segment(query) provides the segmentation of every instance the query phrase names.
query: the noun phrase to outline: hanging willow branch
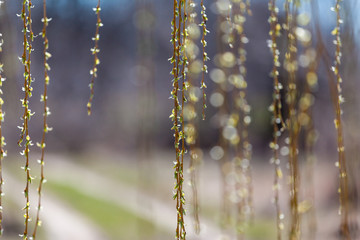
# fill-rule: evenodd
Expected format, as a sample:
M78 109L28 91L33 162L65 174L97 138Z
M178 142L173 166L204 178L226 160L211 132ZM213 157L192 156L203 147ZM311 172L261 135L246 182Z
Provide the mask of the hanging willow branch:
M335 43L336 47L335 54L335 64L332 69L336 77L337 86L336 91L337 96L336 107L336 117L334 121L337 132L338 156L338 160L337 165L339 169L339 195L340 205L339 212L341 215L341 233L345 239L351 239L350 234L348 222L349 207L348 206L348 177L346 167L345 149L344 145L342 124L341 117L342 114L341 105L344 101L342 94L342 90L341 86L342 80L340 73L341 59L341 45L342 47L340 32L340 27L342 20L340 15L341 5L342 0L337 0L334 8L333 9L336 14L336 26L332 32L335 37Z
M2 89L2 85L5 80L5 79L2 75L3 69L3 65L4 64L0 63L0 236L2 235L3 231L3 225L2 220L3 222L2 204L3 186L4 182L2 172L3 165L2 164L3 159L6 155L6 151L4 150L4 146L6 145L4 136L2 134L2 122L4 121L5 113L3 110L3 107L4 101L1 96L3 94ZM2 52L2 47L3 43L2 34L0 34L0 52ZM1 3L0 1L0 7L1 5L2 1Z
M94 86L95 78L97 78L97 67L100 63L100 61L98 57L98 53L100 52L99 45L100 34L99 33L100 27L104 26L103 25L101 21L100 14L101 9L100 6L100 0L98 0L97 8L93 8L93 11L96 13L97 17L96 30L95 37L91 39L95 42L95 44L94 48L91 48L91 52L94 56L94 62L93 67L90 71L91 79L91 81L89 85L90 91L90 97L88 103L87 102L88 115L91 115L92 99L93 101L94 93Z
M185 51L185 45L187 37L186 23L187 21L186 4L186 0L181 1L183 11L183 15L181 19L181 14L180 12L179 24L182 20L182 41L181 46L182 44L180 55L181 53L181 61L182 65L181 74L182 81L181 96L181 104L180 123L182 128L181 133L181 147L182 145L181 151L180 172L181 172L180 176L180 180L181 184L184 180L183 178L184 166L185 143L184 124L184 117L185 95L185 91L187 91L188 85L186 81L186 71L188 63L187 57ZM180 209L181 215L179 219L180 229L179 235L181 239L186 239L186 232L184 222L185 208L184 210L185 200L183 190L183 183L179 187L179 191L181 195L180 202L181 200ZM179 25L179 31L180 29L180 23Z
M299 122L297 116L297 95L298 93L296 80L296 76L298 65L296 58L297 54L297 41L295 31L296 26L297 8L300 1L294 2L291 0L287 0L285 4L286 23L283 25L287 35L287 51L285 55L284 67L287 72L288 77L287 98L287 102L289 110L288 124L289 138L289 158L290 180L290 198L291 216L290 239L295 240L300 239L300 216L298 208L299 202L299 190L300 178L298 162L298 139L300 128Z
M232 202L230 201L230 197L232 189L228 184L227 177L231 169L226 167L230 162L230 155L229 151L231 146L229 136L224 134L226 127L234 127L232 126L228 126L228 122L232 122L230 119L230 107L232 100L227 91L230 85L229 81L230 69L228 69L235 65L235 56L230 52L232 48L232 26L230 16L232 3L231 0L225 9L220 8L222 1L218 0L216 2L218 17L217 15L216 34L217 53L215 56L213 61L216 67L211 70L210 75L211 80L216 83L216 87L210 98L210 103L218 109L216 114L219 119L227 120L222 122L219 121L219 136L217 146L214 146L210 151L211 158L219 161L219 166L221 174L221 190L222 194L221 225L222 229L230 225L231 209ZM225 25L230 26L229 33L220 27ZM223 59L230 59L230 61L223 61ZM216 99L216 101L212 101L212 97ZM216 61L217 57L221 61ZM235 133L233 138L236 138Z
M274 184L274 201L276 213L277 237L278 240L282 240L282 231L284 227L283 222L283 214L280 207L279 199L280 181L283 175L281 169L280 165L279 146L279 138L284 130L284 123L281 112L282 107L281 100L281 94L282 86L279 80L279 74L278 69L280 66L279 56L279 52L277 44L277 38L280 34L281 27L278 21L278 15L277 17L278 9L276 6L276 0L270 0L269 3L270 16L269 20L270 26L270 30L269 34L270 36L269 47L271 51L273 59L273 66L271 74L273 81L274 88L273 91L273 102L270 108L273 114L272 125L273 123L273 141L269 144L273 151L272 164L274 164L275 173Z
M173 44L173 55L170 61L173 65L171 73L173 76L173 89L171 92L171 97L174 101L174 107L170 116L173 122L172 130L174 130L175 144L176 159L174 168L175 170L174 176L176 181L175 186L175 192L173 198L176 199L177 218L176 239L181 240L185 239L186 234L184 221L185 209L184 210L185 199L183 189L183 156L185 152L183 126L183 112L179 103L178 94L181 91L181 105L185 102L184 92L186 89L185 79L183 79L183 85L181 89L179 87L179 78L185 78L185 69L187 59L186 61L184 40L186 37L186 11L185 13L186 0L174 0L172 27L172 37L171 41Z
M37 145L41 150L41 157L39 162L41 169L40 175L40 180L38 188L38 203L37 212L34 230L32 236L34 240L36 239L37 230L40 225L41 227L40 213L42 206L42 191L43 185L46 180L44 174L44 159L46 143L45 142L46 134L52 129L48 127L47 118L50 114L49 108L47 102L48 97L47 90L49 84L50 78L47 71L50 71L50 67L48 63L48 59L52 56L48 51L49 46L47 34L47 30L48 24L51 20L51 18L47 18L47 13L46 0L43 0L43 16L42 20L43 24L42 37L44 40L43 58L44 74L44 91L41 97L40 101L43 102L44 113L43 114L43 130L41 143L37 143Z
M252 218L252 190L251 169L250 165L251 157L251 145L248 139L248 127L251 122L250 111L251 108L247 101L247 72L245 63L247 59L246 52L246 45L249 41L246 35L244 27L245 25L247 12L251 16L250 6L250 2L242 0L238 1L232 0L232 4L231 8L232 12L232 19L229 15L232 30L231 31L232 43L230 47L233 48L236 57L234 74L230 75L228 81L234 86L233 95L233 109L230 122L234 122L233 126L237 131L236 137L230 139L230 143L234 145L235 151L235 157L233 161L234 165L234 170L237 175L236 185L234 191L237 198L236 204L237 212L236 221L237 239L243 239L246 227Z
M22 105L24 109L24 113L22 117L23 123L21 127L19 127L21 130L21 136L18 142L19 147L24 140L25 142L24 150L21 153L21 155L25 155L26 160L25 164L24 169L26 173L26 185L24 191L25 198L26 200L26 204L24 208L25 212L24 216L25 220L25 228L22 237L26 240L28 239L28 225L30 220L29 213L30 206L29 193L29 186L33 178L30 176L29 159L30 146L33 145L29 135L28 123L32 115L34 115L29 108L29 99L32 95L32 90L31 84L33 81L31 74L31 54L33 50L32 43L34 39L34 35L32 30L31 9L33 8L31 0L23 0L22 7L22 11L20 15L23 22L23 38L24 36L23 45L23 54L21 58L22 62L24 66L24 85L23 90L25 94L24 99L21 99Z
M201 41L202 47L203 63L202 74L201 87L203 95L203 104L202 115L203 121L205 118L205 109L207 108L206 101L206 95L205 90L207 87L205 83L205 75L208 71L208 68L205 62L209 60L209 57L208 57L205 49L207 45L206 39L205 41L206 36L209 32L207 29L206 24L208 19L206 13L206 8L204 4L204 0L201 0L200 7L201 5L201 13L202 21L200 25L202 28L202 37Z
M196 65L198 62L198 55L196 42L200 36L197 32L199 31L199 27L196 23L196 17L197 15L195 9L196 5L193 0L188 0L187 5L188 24L187 29L188 35L186 39L185 46L186 55L188 62L188 73L187 82L188 86L187 103L184 109L184 121L188 121L184 129L186 143L189 147L190 163L189 169L190 177L190 182L192 193L192 201L194 228L196 234L200 234L199 205L197 184L198 186L198 167L202 159L202 152L200 148L198 148L199 144L199 139L198 130L199 126L198 119L198 115L196 111L196 104L199 100L199 97L196 93L198 89L194 84L194 80L198 75Z
M299 100L298 108L299 110L298 117L299 123L303 129L304 133L303 141L306 163L305 178L304 196L306 200L301 203L298 211L302 214L306 214L307 218L307 229L308 235L307 240L314 240L316 236L317 227L315 203L314 178L314 166L316 161L316 157L314 153L314 147L317 140L317 135L314 123L314 113L315 93L318 86L318 79L317 72L321 58L321 52L320 48L314 49L314 37L312 37L310 22L310 16L306 13L302 13L298 15L298 23L304 31L304 34L298 36L301 44L303 48L303 52L300 58L303 57L309 60L299 64L306 69L306 80L303 85L304 89Z

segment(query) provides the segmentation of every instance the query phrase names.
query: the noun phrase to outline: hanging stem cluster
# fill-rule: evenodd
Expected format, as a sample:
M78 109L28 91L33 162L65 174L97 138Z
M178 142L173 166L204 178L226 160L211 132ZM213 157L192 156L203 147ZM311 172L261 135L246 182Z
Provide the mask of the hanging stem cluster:
M185 53L185 46L187 35L186 25L187 19L186 6L186 0L183 0L181 4L182 4L183 11L182 34L183 39L182 40L182 48L180 52L180 53L182 57L182 64L181 75L182 79L181 100L181 111L180 115L181 123L182 131L181 129L182 134L181 139L181 159L180 163L181 165L179 170L183 173L184 167L185 142L184 125L184 117L185 95L185 91L187 91L188 87L188 85L186 81L186 73L185 69L187 68L188 62L187 57ZM185 229L184 222L179 225L179 229L180 227L179 233L180 239L185 239L186 233ZM185 214L185 210L183 205L185 205L185 201L184 199L180 199L181 205L182 205L180 209L184 212L183 215ZM180 216L179 220L184 221L184 216ZM181 187L181 194L183 194L182 185ZM181 15L180 13L179 23L180 23L181 19ZM179 29L180 29L181 24L179 24ZM181 12L181 8L180 6L180 10Z
M344 101L344 100L341 94L342 90L341 86L342 80L340 73L341 59L341 44L340 27L342 20L340 15L341 5L342 0L337 0L335 5L334 10L336 14L336 26L332 32L335 37L335 43L336 47L335 54L335 64L332 68L337 80L336 97L337 97L336 106L335 113L336 111L336 116L334 121L337 132L338 156L338 160L337 165L339 169L339 195L340 205L339 212L341 215L341 232L345 240L346 239L350 239L350 233L348 223L348 216L349 212L348 201L348 176L346 168L345 150L343 138L343 133L341 117L342 114L341 105Z
M247 72L245 64L247 57L247 52L244 45L249 41L246 35L244 29L239 37L240 43L241 48L239 48L240 56L239 60L240 64L239 69L242 76L246 84L241 89L240 94L241 102L240 107L242 115L242 121L240 122L242 126L241 136L242 138L242 149L244 158L241 164L241 167L246 180L246 191L247 191L245 208L249 208L249 213L250 221L252 221L254 217L253 195L252 172L251 162L252 156L252 146L249 140L249 135L248 128L251 123L251 118L250 114L251 108L246 98L247 94L247 82L246 78ZM250 8L250 0L245 1L240 3L241 11L244 19L246 19L245 14L252 16L252 12Z
M104 26L103 25L101 21L100 14L101 9L100 6L100 0L98 0L98 3L95 9L94 7L93 10L96 14L97 16L96 31L95 35L96 36L91 39L95 42L94 48L91 48L91 52L94 56L94 60L93 67L90 71L91 79L91 81L89 85L90 91L90 95L88 103L87 102L88 115L91 115L91 111L92 103L94 96L94 86L95 78L97 78L97 71L98 71L97 67L100 63L100 61L98 57L98 53L100 52L99 45L100 34L99 33L100 27Z
M41 150L41 157L39 161L40 167L41 168L40 173L41 174L38 189L38 202L36 218L35 225L32 237L35 240L37 232L38 226L41 226L40 213L42 206L42 191L43 185L46 181L44 174L44 159L46 143L45 142L46 135L51 129L47 123L47 119L50 114L50 112L47 101L48 97L48 87L50 80L49 76L48 71L50 71L50 67L48 61L51 55L48 51L49 45L47 34L47 29L48 25L52 18L47 18L47 13L46 0L43 0L43 19L42 17L43 27L42 33L41 35L44 41L43 56L44 78L44 91L39 101L43 102L43 130L41 143L37 143L37 145Z
M193 0L189 0L187 6L188 24L187 28L188 36L185 43L185 49L189 67L188 68L188 76L187 81L188 85L187 99L187 103L184 108L184 121L187 122L184 129L185 139L186 143L189 147L190 163L189 169L190 177L190 183L192 191L192 202L193 212L194 230L196 234L200 233L199 207L197 186L198 184L198 167L202 160L202 152L200 148L198 148L199 144L198 137L199 118L196 110L196 106L199 99L198 87L195 84L195 80L198 76L198 70L197 65L199 62L196 42L201 36L197 33L200 32L198 24L196 24L196 18L197 14L195 10L196 6L195 2Z
M3 231L3 225L2 223L3 219L2 204L3 186L4 182L2 174L2 167L3 169L2 162L3 158L6 156L6 152L4 149L5 145L6 145L4 136L2 134L2 122L4 121L5 113L3 110L3 107L4 101L1 96L3 93L2 89L2 85L5 80L5 79L2 75L3 69L3 65L4 64L0 63L0 236L2 235ZM0 52L2 52L2 47L3 43L2 34L0 34ZM0 6L1 4L3 2L0 2Z
M273 126L273 139L270 145L273 151L273 156L270 163L274 164L275 174L273 191L274 189L274 201L276 213L277 237L278 240L282 240L282 231L284 227L282 220L284 215L281 210L279 200L280 181L283 175L280 165L279 143L279 139L281 135L284 130L285 125L283 120L281 111L282 107L281 98L281 91L283 87L279 81L279 73L278 69L280 66L279 54L279 50L277 44L277 39L280 35L281 26L278 21L278 9L276 6L276 0L270 0L269 3L270 16L269 20L270 26L270 30L269 34L270 36L269 47L271 51L273 59L273 66L272 70L271 75L273 79L273 101L270 107L270 109L273 114L272 122Z
M251 108L247 101L247 87L248 87L246 66L247 56L246 45L249 40L246 35L245 28L245 24L248 15L251 16L250 1L240 0L231 0L228 4L217 0L218 23L217 27L218 31L218 52L213 59L216 66L210 73L210 77L217 85L216 90L210 95L210 102L214 107L218 108L217 118L219 122L219 144L211 149L210 154L213 159L220 160L220 164L222 176L223 205L222 216L222 223L224 227L235 224L237 239L243 239L246 228L253 218L251 163L252 147L248 139L248 127L251 122L250 112ZM232 179L234 184L230 183L229 179Z
M200 7L201 5L201 13L202 23L201 21L200 25L202 28L202 37L201 41L202 45L202 55L203 63L202 74L201 87L203 95L203 104L202 115L203 121L205 118L205 109L207 108L206 101L206 95L205 90L207 87L205 83L205 75L208 71L208 68L205 62L209 60L209 58L205 49L207 45L207 43L205 39L207 34L210 33L208 32L206 24L208 20L206 13L206 8L204 4L204 0L201 0Z
M183 175L184 163L183 163L185 151L185 145L184 122L183 123L184 115L185 92L188 87L188 85L185 80L186 76L186 70L188 62L185 52L185 44L187 36L186 25L187 18L186 9L186 0L174 0L172 27L172 37L171 41L173 45L173 55L170 61L173 65L171 73L173 76L173 89L171 92L171 97L174 101L174 107L170 116L173 122L172 130L174 130L175 144L176 159L174 168L175 170L174 176L176 181L175 186L175 192L173 198L176 199L177 218L176 239L181 240L186 239L186 234L184 220L185 211L184 207L185 203L185 198L183 190L183 183L184 179ZM182 88L179 87L179 81L182 77ZM179 99L179 93L180 91L181 105Z
M219 135L218 144L211 149L210 154L212 158L219 161L219 167L221 171L221 184L222 198L221 221L222 229L230 224L231 207L231 203L230 199L231 189L228 185L228 181L226 180L231 171L229 158L230 158L229 150L230 148L230 142L228 136L223 134L228 125L228 122L232 123L229 116L231 98L228 96L230 68L235 67L235 57L231 51L233 48L232 26L230 16L232 1L226 9L219 8L223 1L217 0L216 2L217 10L219 13L217 17L217 28L216 36L217 42L217 53L213 59L216 66L216 68L212 69L210 73L210 78L216 85L216 87L210 98L210 103L218 109L216 114L219 120L218 126L219 130ZM221 26L228 26L229 29L221 28ZM215 102L211 101L213 97L216 101Z
M30 176L29 159L30 146L33 145L29 135L28 123L31 117L34 113L29 109L29 99L32 95L32 90L31 84L33 81L31 74L31 54L33 50L32 43L34 39L34 34L32 30L31 9L33 8L31 0L23 0L22 11L20 15L23 22L23 32L24 36L23 45L23 54L21 58L22 63L24 66L24 85L23 90L25 95L21 102L24 109L24 113L22 117L23 123L21 127L19 127L21 130L21 136L18 142L19 147L24 140L25 142L24 149L21 153L21 155L25 155L26 160L25 164L24 169L26 173L26 185L24 191L25 198L26 200L26 204L24 208L25 212L24 216L25 218L25 228L22 237L26 240L28 239L28 234L29 212L30 207L29 192L29 186L33 178Z
M306 213L307 217L307 228L308 234L307 239L311 240L316 238L316 231L317 227L316 216L316 210L314 206L315 199L314 182L314 167L316 159L314 152L314 147L317 140L317 135L314 123L314 117L313 113L315 100L315 93L318 86L318 79L317 72L321 55L320 50L316 51L313 46L314 41L312 35L311 37L310 16L306 13L300 13L298 23L304 31L304 36L310 36L299 40L303 47L303 52L300 58L307 59L300 65L306 69L306 74L305 76L306 80L303 85L304 89L299 100L298 109L299 107L298 120L300 125L303 129L303 141L306 164L305 176L304 181L306 185L304 188L305 196L304 207L299 207L300 213Z
M234 170L238 176L235 188L235 192L238 198L236 206L237 210L236 222L237 236L238 239L243 239L246 225L252 217L253 212L252 199L252 189L251 168L250 164L251 158L251 151L252 147L248 140L248 127L251 122L250 112L251 108L246 99L247 91L247 82L246 78L247 72L245 64L247 58L245 45L249 42L244 30L247 14L251 15L250 6L250 2L242 0L238 1L232 0L232 4L231 8L232 12L231 17L230 16L233 40L232 47L236 46L237 48L234 74L229 76L229 83L234 86L233 95L233 102L234 100L232 115L234 120L234 126L237 130L238 136L230 141L235 147Z
M289 113L287 123L289 134L289 158L290 180L290 196L291 218L290 240L295 240L300 238L300 215L298 210L299 198L299 188L300 178L298 162L298 138L300 130L297 113L297 95L298 93L296 79L296 74L298 69L298 65L296 57L297 55L297 41L295 32L297 12L297 6L301 3L298 1L287 0L285 3L285 12L286 18L284 28L287 35L287 50L285 57L284 67L287 72L288 81L287 96L286 101L288 105Z

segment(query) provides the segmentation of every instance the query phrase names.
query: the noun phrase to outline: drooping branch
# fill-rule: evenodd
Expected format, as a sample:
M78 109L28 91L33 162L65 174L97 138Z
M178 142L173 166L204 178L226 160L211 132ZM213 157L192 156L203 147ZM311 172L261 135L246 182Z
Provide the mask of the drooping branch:
M4 102L3 98L1 96L3 93L2 89L3 83L5 80L2 73L3 73L3 65L4 64L0 63L0 209L4 208L3 207L3 203L2 199L3 193L3 186L4 182L3 175L3 166L2 162L5 156L6 156L6 151L4 150L5 144L6 146L5 140L2 129L3 128L2 123L4 120L5 114L3 110L3 106ZM0 214L0 236L2 235L3 231L3 213L1 209ZM2 47L3 43L2 34L0 34L0 52L2 52ZM2 1L1 3L0 1L0 7L1 5Z
M22 62L24 66L24 85L23 90L25 95L23 99L21 99L22 105L24 109L24 113L22 117L23 123L19 128L21 129L21 136L18 142L20 147L23 141L25 141L24 150L20 153L25 156L25 164L24 169L26 173L26 183L24 191L25 198L26 200L26 204L23 209L25 210L24 219L25 217L25 227L24 232L22 236L24 240L28 240L28 227L30 219L29 214L30 204L29 191L30 185L32 178L30 174L29 161L29 156L30 148L33 144L30 138L29 131L29 121L31 117L34 113L30 111L29 104L29 100L32 95L33 88L32 88L31 84L33 81L31 74L31 55L33 50L32 43L34 39L34 34L32 28L32 21L31 12L33 7L31 0L23 0L22 7L22 11L20 15L23 22L23 54L21 58Z
M88 103L87 102L88 115L91 115L91 111L92 103L94 96L94 82L98 75L97 74L98 69L97 67L100 63L99 59L98 54L100 51L99 47L100 33L99 34L100 29L103 25L100 16L101 7L100 6L100 0L98 0L98 3L95 9L94 7L93 9L97 16L96 30L95 35L92 39L95 43L94 48L91 48L91 52L94 56L94 61L92 69L90 70L91 80L90 85L89 83L90 93L90 97Z
M50 114L50 111L48 105L48 87L50 80L49 76L48 71L50 71L50 67L48 61L51 55L48 51L49 47L49 43L47 35L47 29L48 25L52 18L47 18L47 11L46 0L43 0L43 19L42 17L43 27L42 33L41 35L44 41L43 56L44 78L44 90L40 100L43 104L43 127L42 138L41 143L37 143L37 145L41 150L41 157L39 161L40 167L40 180L38 188L38 202L36 218L35 225L32 237L35 240L38 228L41 224L40 216L40 212L42 207L42 191L43 185L46 181L44 173L44 164L45 164L44 160L46 144L45 142L47 133L53 129L48 126L47 119Z
M331 33L335 38L334 42L336 47L335 54L335 63L332 69L336 78L336 99L335 118L334 123L337 131L338 159L336 165L339 169L339 199L340 203L339 212L341 215L341 233L344 239L351 239L348 221L349 208L348 203L348 176L346 166L345 149L343 137L343 133L342 118L341 119L342 112L341 105L344 101L342 94L342 78L340 73L341 59L342 56L341 51L342 44L341 39L341 27L342 21L340 13L341 9L341 4L342 0L337 0L334 8L333 9L336 14L336 26Z
M276 0L270 0L269 3L270 16L269 20L270 26L270 30L269 34L270 36L269 47L272 54L273 61L272 66L272 70L271 75L273 79L273 101L270 107L273 115L272 117L273 131L273 139L269 146L272 148L273 154L272 161L271 161L274 166L275 174L273 187L274 191L274 201L276 213L277 240L282 240L282 231L284 227L283 220L284 215L281 210L280 205L279 199L280 181L283 175L280 165L279 142L279 138L284 130L285 125L282 116L281 109L282 111L281 95L281 91L283 87L279 81L279 72L278 68L280 67L279 53L280 54L277 43L278 36L280 36L281 26L278 21L278 9L276 5Z

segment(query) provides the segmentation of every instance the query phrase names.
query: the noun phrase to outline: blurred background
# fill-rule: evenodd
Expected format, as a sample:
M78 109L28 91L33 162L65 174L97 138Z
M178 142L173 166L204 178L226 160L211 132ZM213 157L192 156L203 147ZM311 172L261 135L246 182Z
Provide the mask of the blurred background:
M52 19L48 27L49 48L52 58L48 61L51 67L48 103L50 108L49 125L54 130L47 135L45 175L48 181L44 188L43 219L39 239L169 239L175 235L176 217L175 201L172 202L173 180L174 143L170 115L173 102L169 98L172 87L171 66L168 60L172 54L170 21L172 17L172 2L157 0L101 0L101 18L104 25L100 30L100 64L95 86L92 115L88 117L86 106L89 96L90 70L94 61L90 51L94 43L91 39L95 32L96 16L92 10L97 4L97 0L48 0L48 17ZM245 30L249 42L246 46L247 56L247 95L252 122L249 128L249 140L252 146L255 221L246 232L247 239L275 239L276 232L272 185L274 172L270 164L271 150L268 145L272 138L271 112L267 111L272 101L271 54L266 43L269 38L268 3L264 0L251 0L252 16L246 17ZM25 202L22 192L25 185L25 174L21 168L26 160L18 152L22 150L17 145L23 110L19 99L23 97L23 67L18 58L22 53L22 22L16 15L21 12L21 1L5 1L0 10L0 28L4 41L1 57L6 81L3 86L5 119L3 131L7 144L8 155L4 160L5 195L4 200L4 240L17 239L23 228L23 206ZM213 61L218 51L218 6L222 1L206 1L208 20L207 52L210 58L209 73L206 77L208 100L205 121L199 122L199 146L203 160L199 166L198 181L201 231L199 235L194 234L189 173L185 173L188 239L233 239L232 232L224 226L222 219L222 189L220 163L209 153L218 145L220 132L218 104L210 99L217 89L211 70L217 66ZM312 207L317 213L303 216L304 237L309 229L308 224L317 219L317 239L338 239L338 227L340 219L337 214L338 198L337 193L338 179L335 164L337 160L336 133L334 126L334 115L327 72L327 62L319 61L317 87L314 94L313 118L317 139L314 149L316 160L313 165L315 197ZM356 13L360 10L360 5L356 0L344 1L342 30L343 44L343 56L342 67L344 104L343 109L345 143L352 191L352 228L357 229L359 176L359 85L359 18ZM308 13L310 20L309 31L314 47L321 36L333 63L335 48L331 32L335 25L335 14L329 10L335 1L304 1L298 13ZM30 134L34 142L40 142L42 133L42 104L39 100L43 90L42 37L35 38L32 68L34 94L30 100L30 108L37 114L30 120ZM31 171L34 178L31 198L32 210L36 210L37 196L36 189L39 179L38 149L34 146L31 150ZM40 33L42 29L42 0L33 0L33 32ZM286 176L282 181L281 204L286 215L288 210L288 190ZM307 175L305 157L300 154L303 180ZM302 198L306 199L308 186L305 180L301 184ZM283 1L279 1L279 20L284 21ZM278 41L281 54L286 44L283 34ZM282 159L284 175L288 174L285 155ZM299 68L299 81L303 81L305 68ZM200 13L199 1L195 1L197 13ZM185 169L189 166L188 156L185 157Z

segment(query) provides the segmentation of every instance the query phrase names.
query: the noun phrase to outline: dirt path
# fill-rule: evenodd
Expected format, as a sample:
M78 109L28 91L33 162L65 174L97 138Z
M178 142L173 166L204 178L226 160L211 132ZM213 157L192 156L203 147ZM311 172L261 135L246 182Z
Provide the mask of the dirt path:
M43 195L43 210L41 213L41 218L43 223L41 231L45 231L45 239L58 240L77 240L81 239L92 240L106 240L106 238L97 227L75 210L53 197L47 193ZM23 187L24 188L23 184L14 177L7 173L4 177L6 180L6 184L4 185L4 189L8 197L14 200L16 205L23 206L25 202L22 192ZM36 207L33 205L31 208L31 215L35 216ZM36 192L35 189L31 189L31 195L35 201ZM31 228L34 223L31 221Z
M176 224L175 220L176 212L174 204L169 197L170 202L164 202L155 197L140 193L134 186L128 186L113 180L94 171L87 169L80 165L73 162L56 156L52 156L46 167L47 167L47 173L52 179L66 184L67 182L85 194L92 196L99 199L106 200L125 208L141 218L153 222L162 229L171 233L175 232L175 228ZM214 240L221 239L221 231L213 223L202 221L203 228L204 230L197 236L194 232L191 227L187 227L187 239L192 240ZM140 206L140 202L146 203L146 206L152 206L148 208ZM190 217L187 217L186 222L190 223L191 221ZM76 181L76 185L72 184Z

